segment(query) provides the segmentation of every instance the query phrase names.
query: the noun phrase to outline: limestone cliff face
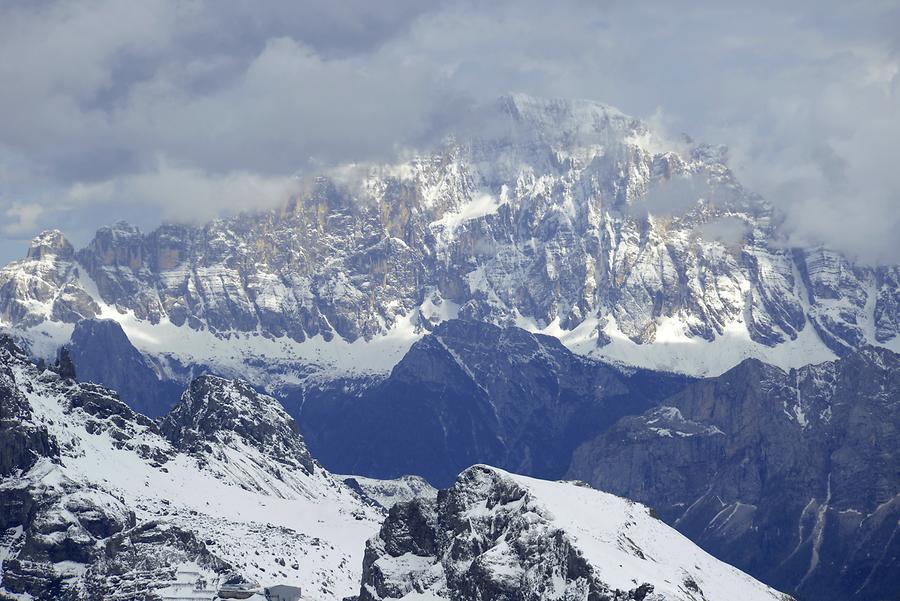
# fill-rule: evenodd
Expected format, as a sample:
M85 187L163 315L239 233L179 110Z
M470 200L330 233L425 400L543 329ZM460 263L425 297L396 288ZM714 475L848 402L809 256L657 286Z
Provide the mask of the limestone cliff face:
M866 348L835 361L787 372L751 359L719 377L692 383L658 407L640 416L627 417L575 453L568 475L652 505L661 516L710 552L773 585L805 599L888 599L900 586L896 564L899 543L894 535L900 511L900 476L897 471L900 442L900 356L884 349Z
M582 325L595 347L605 345L613 334L646 345L660 340L660 328L675 327L679 336L712 341L736 329L764 347L775 347L808 332L839 355L863 344L889 344L897 335L900 308L897 267L864 268L825 248L786 250L771 206L742 187L727 167L725 150L688 142L662 143L644 124L602 104L511 96L499 101L484 133L427 150L404 164L359 166L316 179L299 197L281 209L214 221L202 227L165 225L147 235L124 223L102 228L85 248L75 252L57 231L40 236L26 258L0 271L0 317L6 324L25 328L46 322L72 323L98 314L101 303L150 323L164 321L225 336L232 332L260 332L301 341L318 335L352 340L377 338L409 316L422 330L449 316L435 305L449 300L452 315L505 324L525 321L539 328L555 322L564 333Z

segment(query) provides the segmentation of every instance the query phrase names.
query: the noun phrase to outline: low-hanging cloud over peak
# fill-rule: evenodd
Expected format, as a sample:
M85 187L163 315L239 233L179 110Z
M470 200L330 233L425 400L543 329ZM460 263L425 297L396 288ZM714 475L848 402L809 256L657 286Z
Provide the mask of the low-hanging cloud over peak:
M538 96L596 99L670 132L689 132L694 138L729 147L732 166L745 186L766 196L786 214L785 229L798 244L824 243L870 263L900 261L900 243L894 233L900 226L900 171L893 166L900 146L900 8L891 2L699 3L690 4L566 1L549 4L534 0L476 3L468 0L363 2L167 2L65 1L6 2L0 11L0 211L4 214L2 259L21 254L22 241L44 227L63 226L78 244L100 224L124 217L150 228L161 219L201 220L247 208L277 204L297 190L297 174L344 162L390 159L406 149L433 143L473 108L514 89Z

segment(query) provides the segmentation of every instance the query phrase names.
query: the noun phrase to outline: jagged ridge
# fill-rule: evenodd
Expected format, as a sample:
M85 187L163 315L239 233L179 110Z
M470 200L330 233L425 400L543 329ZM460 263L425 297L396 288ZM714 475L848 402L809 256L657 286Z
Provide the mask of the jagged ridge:
M349 595L358 585L363 542L376 531L382 510L365 501L312 461L292 421L272 398L257 394L244 383L206 376L196 379L160 429L154 421L132 411L111 391L97 385L77 382L31 364L9 337L0 338L0 398L4 419L0 425L0 441L4 448L0 486L0 594L24 595L41 601L156 598L174 586L180 569L198 574L212 593L234 571L263 584L300 584L312 599Z

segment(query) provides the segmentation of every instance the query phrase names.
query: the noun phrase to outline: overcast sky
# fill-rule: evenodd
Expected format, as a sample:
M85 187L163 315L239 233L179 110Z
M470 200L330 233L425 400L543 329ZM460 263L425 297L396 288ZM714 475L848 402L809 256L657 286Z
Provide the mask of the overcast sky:
M423 144L472 107L509 91L599 100L646 120L668 133L686 132L700 140L729 146L732 165L745 185L766 196L784 210L793 243L825 243L869 263L900 261L900 2L777 1L729 2L473 1L365 0L309 2L102 0L72 2L6 0L0 4L0 263L23 256L29 238L46 227L60 227L80 247L98 226L125 218L149 230L162 220L197 221L247 208L280 202L295 190L295 175L337 162L389 158L398 150Z

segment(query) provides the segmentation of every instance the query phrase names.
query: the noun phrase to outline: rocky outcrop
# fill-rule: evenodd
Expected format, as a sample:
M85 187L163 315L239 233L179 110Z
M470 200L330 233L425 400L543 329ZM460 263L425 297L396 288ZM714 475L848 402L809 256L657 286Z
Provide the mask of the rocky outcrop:
M410 473L423 476L436 485L449 485L461 470L478 462L490 462L505 468L540 477L557 478L564 474L574 448L614 423L622 415L640 413L686 384L688 378L637 371L627 373L574 354L553 337L532 334L516 327L502 328L481 322L454 320L443 322L413 346L387 379L363 391L342 396L337 393L307 398L298 415L313 453L332 471L390 479Z
M896 468L900 459L900 356L882 349L866 348L836 361L788 372L750 359L719 377L694 383L644 415L627 417L576 452L568 475L651 505L666 520L714 555L801 599L884 599L900 588L896 560L900 551L895 533L900 511L900 477Z
M535 601L581 599L594 601L732 599L737 592L745 599L783 599L787 598L709 556L655 518L643 506L572 483L554 483L516 476L485 466L475 466L464 471L449 489L440 491L436 500L419 499L393 506L378 535L367 543L359 601L422 597L458 600L478 599Z
M26 479L0 483L0 499L6 499L14 492L29 503L29 512L13 524L7 519L3 543L6 556L0 567L2 578L0 592L38 600L159 599L157 592L173 579L178 566L188 563L197 564L211 574L225 575L234 571L233 566L213 555L193 533L173 525L154 521L137 521L134 513L121 498L60 476L56 469L48 465L40 465Z
M179 402L160 422L160 429L176 448L196 454L211 450L210 443L227 444L235 437L269 457L289 466L303 469L310 475L315 469L314 462L294 421L274 398L257 392L245 382L204 375L193 380Z
M176 569L181 563L196 562L214 573L227 573L233 569L228 563L214 557L193 534L173 526L152 522L137 523L135 515L121 499L105 491L92 488L58 475L55 469L45 465L30 473L27 479L16 482L8 481L0 485L0 497L8 497L13 491L29 501L30 510L26 518L13 525L7 524L6 539L8 558L2 563L2 591L38 599L153 599L155 591L173 578Z
M0 478L16 473L26 472L41 458L57 459L59 454L56 441L49 435L47 429L34 421L30 405L18 387L14 374L8 365L14 361L26 362L27 358L22 351L9 336L0 336Z
M312 462L290 419L270 397L259 396L241 383L207 377L197 379L184 396L194 413L175 410L165 424L177 447L163 437L155 421L130 409L111 391L96 384L80 382L32 364L11 338L0 338L0 466L0 598L33 599L37 601L158 600L202 580L202 589L211 591L233 576L266 584L302 584L326 598L340 598L358 588L363 542L375 532L383 510L366 501Z

